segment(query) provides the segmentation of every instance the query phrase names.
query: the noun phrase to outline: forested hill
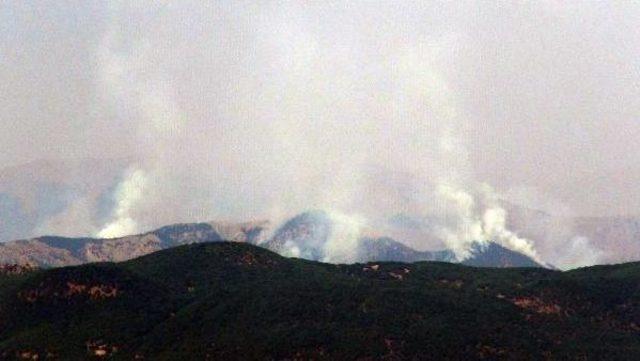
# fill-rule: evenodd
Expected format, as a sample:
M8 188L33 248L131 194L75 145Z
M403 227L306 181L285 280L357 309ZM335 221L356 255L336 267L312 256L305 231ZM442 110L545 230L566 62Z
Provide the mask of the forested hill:
M640 359L640 297L640 263L593 267L564 273L540 268L493 269L435 262L335 265L282 257L261 247L239 243L218 242L179 246L121 263L101 263L45 270L29 270L0 274L0 355L2 359L76 360L108 358L116 360L237 359L395 360L406 359Z

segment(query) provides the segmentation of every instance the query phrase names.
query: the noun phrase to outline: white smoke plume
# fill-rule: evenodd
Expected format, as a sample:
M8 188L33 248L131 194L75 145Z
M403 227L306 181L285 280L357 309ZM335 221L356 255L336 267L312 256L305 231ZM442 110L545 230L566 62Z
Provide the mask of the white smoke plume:
M445 242L455 253L458 259L463 260L469 256L469 246L475 242L483 243L490 242L496 242L510 249L526 255L540 263L544 263L538 254L532 241L523 238L507 228L507 211L500 206L491 187L482 183L475 197L468 191L445 184L440 184L437 188L437 193L445 202L449 202L453 205L455 210L453 223L454 227L443 227L440 231Z
M467 123L474 120L462 117L442 71L451 52L455 50L456 36L445 31L416 41L390 42L387 48L377 49L359 41L365 29L350 29L350 33L327 33L320 24L307 23L305 17L287 19L274 8L258 12L240 8L227 9L191 41L211 39L221 45L205 55L197 45L176 41L173 32L182 25L162 16L173 7L165 3L146 9L117 2L110 10L111 19L99 50L99 86L118 111L118 116L132 120L139 160L117 189L114 216L95 234L101 237L116 237L173 222L228 218L243 220L254 218L282 219L308 209L326 209L336 221L334 233L326 246L326 261L350 262L364 225L397 214L447 214L449 221L440 228L441 240L463 260L471 242L494 241L539 260L532 242L517 236L506 227L506 211L499 207L494 191L475 180L466 145ZM147 26L131 32L128 22L132 17ZM387 41L403 34L403 30L384 35ZM189 89L174 79L188 79ZM193 78L205 69L206 78ZM253 24L253 28L238 27L246 23Z
M97 232L96 236L103 238L113 238L136 233L138 229L137 223L135 219L134 210L143 199L145 188L147 185L147 180L144 171L137 169L133 169L121 183L115 193L116 203L112 221L105 225L102 229Z
M584 232L593 248L604 251L603 261L631 260L640 250L631 240L640 231L632 219L603 235L588 219L578 220L574 231L570 220L515 222L521 212L510 205L542 210L555 217L566 204L576 217L636 217L640 207L639 124L640 102L640 32L634 32L640 12L638 2L416 2L412 1L270 2L135 1L108 0L80 2L3 2L0 18L6 29L0 48L0 80L1 168L46 159L60 161L92 160L72 173L64 171L53 177L39 164L31 170L62 193L37 195L45 187L36 176L9 185L3 181L15 176L16 169L3 170L0 191L5 213L26 215L0 233L9 238L38 236L41 232L71 235L96 234L120 218L105 200L116 187L111 180L128 175L97 171L98 164L106 159L126 159L130 167L146 174L142 198L132 203L127 215L138 232L172 222L217 219L241 220L267 218L277 222L305 209L328 209L365 218L368 225L384 224L386 219L428 220L399 239L421 250L443 247L445 229L450 243L464 251L467 228L476 236L497 237L516 248L529 247L501 231L502 223L483 219L506 216L505 229L518 230L518 239L534 239L537 254L555 264L572 261L563 254L572 239ZM513 200L517 189L534 189L542 195L509 204L484 200L484 183L491 185L497 198ZM456 205L460 197L446 196L446 191L468 193L474 205L468 214Z
M593 247L593 246L588 238L580 236L574 236L568 240L562 245L564 246L556 258L562 269L572 269L572 268L588 266L601 263L604 255L604 252Z
M327 214L333 223L330 236L324 246L324 257L323 262L338 263L352 263L357 261L357 249L362 233L366 227L365 218L355 215L348 215L335 211L331 211Z
M109 7L111 20L100 45L97 50L99 63L98 85L106 101L111 102L117 111L117 116L134 119L132 129L136 136L138 161L128 171L114 196L116 204L111 220L96 232L95 236L112 238L134 233L163 222L172 221L172 216L167 217L163 212L164 206L171 200L161 198L175 192L180 171L177 166L180 162L170 158L173 153L172 144L179 142L184 121L176 103L171 82L166 79L166 74L153 69L153 50L148 38L144 35L137 38L127 38L124 29L128 26L126 15L141 15L146 13L147 8L120 2L115 2ZM160 8L164 3L159 3L154 6ZM167 189L173 190L166 194Z

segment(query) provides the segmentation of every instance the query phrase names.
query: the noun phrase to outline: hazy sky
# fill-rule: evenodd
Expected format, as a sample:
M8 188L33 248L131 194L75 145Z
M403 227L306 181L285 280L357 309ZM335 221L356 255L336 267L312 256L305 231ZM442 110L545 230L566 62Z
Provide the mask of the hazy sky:
M212 2L192 1L160 2L58 1L1 1L0 11L0 168L42 158L137 157L138 166L159 189L154 192L188 205L198 204L198 197L225 197L217 211L240 212L260 204L274 212L275 203L303 204L310 190L323 189L318 205L331 193L331 202L347 197L352 205L373 191L394 189L401 200L412 196L401 193L413 187L381 187L430 179L454 169L457 176L492 185L503 196L552 208L556 203L579 214L640 214L640 201L640 5L636 2L514 2L368 2ZM444 140L461 149L443 155L438 149ZM356 182L370 184L355 197L349 193Z

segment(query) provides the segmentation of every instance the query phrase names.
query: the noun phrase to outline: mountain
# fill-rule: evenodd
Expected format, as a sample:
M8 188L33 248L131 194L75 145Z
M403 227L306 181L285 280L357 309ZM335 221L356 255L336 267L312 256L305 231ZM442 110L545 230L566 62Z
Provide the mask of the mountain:
M136 163L134 159L77 159L73 160L43 160L0 169L0 242L22 239L29 239L44 234L71 237L92 234L110 221L116 204L114 195L131 165ZM508 228L523 237L534 241L538 252L542 258L567 268L573 268L581 265L625 262L640 259L640 218L631 216L587 217L572 215L553 215L547 212L503 201L500 205L507 211ZM391 217L386 224L373 225L386 230L383 235L407 244L436 249L442 245L436 231L445 221L437 216L422 218L400 214ZM71 264L80 262L64 253L38 243L31 246L36 254L52 252L51 258L60 259L54 264ZM311 243L305 246L300 256L321 260L315 246ZM283 248L287 237L283 235L275 244L268 245L269 250ZM381 238L380 235L368 235L369 238ZM28 258L23 254L14 258ZM296 248L285 248L295 252Z
M324 258L324 246L328 242L332 232L333 222L325 211L309 211L298 215L287 221L280 227L275 232L272 238L265 242L263 246L270 250L280 254L314 260L320 260Z
M555 214L529 207L515 204L503 200L499 204L507 213L507 228L523 238L531 240L541 258L564 268L574 268L589 265L628 262L640 259L640 218L636 216L609 216L589 217L573 215L566 211ZM446 220L434 215L422 218L399 214L390 218L389 223L397 229L392 235L410 244L437 244L433 238L439 225L446 224Z
M280 254L318 261L325 259L327 255L326 247L336 226L335 221L331 219L330 215L323 211L309 211L301 214L284 223L275 233L273 237L262 245L266 248ZM388 261L410 262L421 261L455 261L455 257L451 251L439 251L435 252L423 251L418 251L388 237L370 237L365 235L357 240L351 262Z
M40 237L28 240L22 240L0 243L0 264L28 264L43 267L56 267L74 265L92 262L122 261L148 254L160 250L190 243L197 243L227 240L237 242L243 242L256 243L260 241L264 230L268 226L267 222L250 222L237 224L212 222L208 223L179 224L162 227L154 231L142 234L110 239L78 238L70 238L51 236Z
M365 237L360 240L357 252L357 258L360 262L379 261L409 262L426 261L456 262L456 258L453 252L448 250L438 251L418 251L388 237L374 238L369 238Z
M339 234L341 225L324 211L313 211L300 214L287 221L269 237L270 224L266 221L235 223L214 222L170 225L142 234L111 239L71 238L47 236L32 239L0 243L0 264L28 264L40 267L56 267L82 264L92 262L123 261L161 250L185 244L224 241L243 242L259 245L284 256L302 258L315 261L330 261L334 263L348 263L378 261L388 261L405 262L428 261L458 262L454 253L449 250L435 251L418 251L388 237L374 237L366 234L354 236L353 240L348 240L349 235ZM471 257L463 261L466 264L489 267L543 267L527 257L492 243L472 249ZM334 248L338 248L342 253L342 258L333 257Z
M343 227L338 219L332 219L331 215L323 211L313 211L303 213L287 221L275 232L274 236L262 245L266 248L285 256L293 256L318 261L331 259L329 247L332 238L336 229ZM433 251L418 251L403 244L389 237L381 237L369 236L366 231L354 241L354 249L348 253L353 254L346 263L358 262L381 261L411 262L422 261L433 261L458 262L455 255L451 250ZM470 257L464 260L463 263L480 267L544 267L527 256L510 250L493 242L474 242L472 246Z
M640 263L594 267L565 272L534 268L492 269L435 262L335 265L283 257L251 244L220 242L179 246L121 263L101 263L0 275L0 358L5 359L47 359L182 360L186 359L263 360L315 359L320 360L389 360L412 359L452 360L499 359L608 359L631 360L640 358Z
M432 251L418 251L404 245L388 237L374 239L368 238L362 239L358 247L358 262L384 261L403 262L433 261L459 263L466 265L478 267L494 267L498 268L521 267L545 267L527 256L518 252L510 250L494 242L473 242L471 248L469 257L461 261L458 260L454 252L450 250Z
M592 217L557 215L508 203L504 203L508 213L508 227L524 237L535 241L537 249L543 258L571 265L616 263L634 261L640 259L640 218L625 216L608 216Z
M461 262L462 264L477 267L544 267L527 256L508 249L494 242L488 242L482 243L478 242L474 242L471 247L469 257Z

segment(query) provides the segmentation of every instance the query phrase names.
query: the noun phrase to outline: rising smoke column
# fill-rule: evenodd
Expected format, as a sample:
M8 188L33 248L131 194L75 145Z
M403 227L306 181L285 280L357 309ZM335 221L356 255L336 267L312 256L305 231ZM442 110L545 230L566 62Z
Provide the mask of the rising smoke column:
M139 157L118 188L113 216L96 235L115 236L138 232L172 222L220 219L245 220L260 217L281 220L307 209L324 209L334 216L336 232L326 245L327 261L350 261L364 227L395 214L408 212L422 216L434 213L447 216L437 231L444 243L464 259L472 242L494 241L538 259L532 243L517 236L506 228L506 211L499 206L492 189L475 181L466 146L466 121L457 110L456 101L442 71L456 45L456 37L444 31L427 39L410 40L401 33L379 34L387 45L382 48L370 47L363 39L366 28L342 29L336 34L310 21L305 6L291 5L294 16L284 16L278 7L261 9L226 7L216 10L216 21L204 22L203 31L185 40L174 36L184 30L184 24L165 15L174 8L166 4L144 8L115 3L110 24L98 50L100 69L99 86L123 119L130 119ZM146 26L131 32L127 30L127 20L133 18Z
M111 219L96 232L97 237L117 237L139 232L150 224L139 224L143 214L152 212L161 220L162 208L158 204L164 186L171 185L165 177L166 164L170 164L168 157L169 144L179 139L184 121L175 103L170 82L161 74L155 73L149 58L153 52L152 45L145 36L129 38L123 30L126 26L128 12L139 14L149 10L120 2L112 2L110 6L110 21L102 42L96 50L99 62L98 85L106 101L111 102L116 110L117 115L125 119L132 119L132 130L136 135L139 161L133 164L126 172L114 195L116 205Z
M485 244L489 242L495 242L509 249L525 254L540 263L544 263L536 252L533 242L521 237L507 228L507 211L501 206L495 191L490 185L478 182L474 179L467 148L461 136L462 130L461 123L452 94L447 91L446 83L440 78L434 76L430 79L436 80L438 94L432 94L427 98L437 111L436 118L445 124L438 137L438 158L444 167L436 177L432 196L441 207L440 211L449 212L453 222L439 227L440 236L448 247L455 252L457 258L462 261L470 256L469 249L475 243Z
M543 264L545 263L540 257L535 249L533 242L518 235L507 228L507 212L499 203L492 188L485 184L478 184L473 196L471 191L445 184L438 184L436 191L440 199L455 208L453 226L444 226L440 228L440 233L445 242L455 253L459 260L464 260L470 256L469 251L473 243L485 244L489 242L495 242L509 249L522 253Z
M366 221L363 217L356 215L348 215L335 211L331 211L328 215L332 222L332 228L329 238L323 248L324 258L320 261L332 263L352 263L357 261L357 253L358 245L361 239L362 233L366 226Z
M113 216L113 220L97 232L96 236L102 238L113 238L126 235L134 234L139 231L133 210L142 199L147 182L146 176L143 170L134 168L128 172L125 178L119 185L115 194L116 204Z

